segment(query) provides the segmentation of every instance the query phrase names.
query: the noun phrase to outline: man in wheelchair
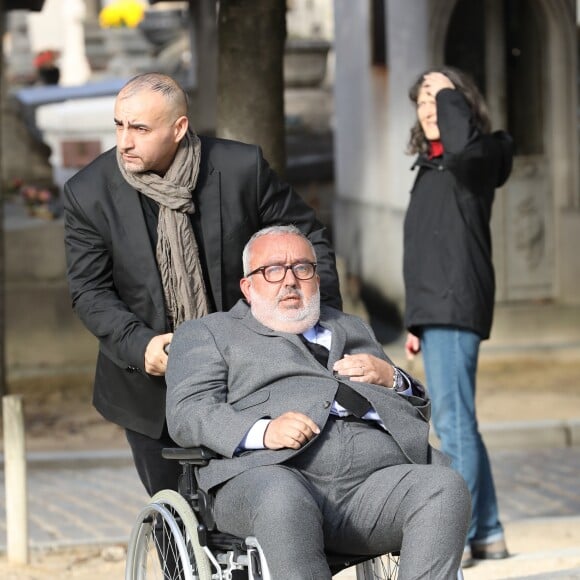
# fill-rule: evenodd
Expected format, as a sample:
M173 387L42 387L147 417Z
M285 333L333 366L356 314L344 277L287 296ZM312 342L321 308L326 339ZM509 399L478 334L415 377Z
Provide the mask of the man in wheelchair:
M399 578L457 578L470 514L469 493L463 480L428 443L430 403L421 383L391 363L365 321L320 304L315 252L310 243L294 226L275 226L257 232L244 248L241 289L245 298L229 310L184 323L174 332L167 372L167 416L170 435L182 447L205 446L223 456L198 470L199 487L214 496L214 516L218 529L241 537L256 536L264 552L273 579L331 579L325 551L348 555L371 556L400 550Z

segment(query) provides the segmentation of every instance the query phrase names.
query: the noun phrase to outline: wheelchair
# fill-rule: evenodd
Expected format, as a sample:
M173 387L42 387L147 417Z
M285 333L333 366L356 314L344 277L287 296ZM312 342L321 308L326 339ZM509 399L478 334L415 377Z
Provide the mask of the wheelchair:
M165 448L162 453L164 458L179 461L182 468L178 484L178 491L164 490L158 492L140 512L133 527L128 544L125 580L280 580L271 578L262 549L255 537L240 538L217 531L211 509L211 498L197 486L196 470L218 456L208 449L200 447L188 449L178 448ZM351 566L356 566L356 580L396 580L398 575L398 554L389 554L372 558L331 554L326 555L333 575Z

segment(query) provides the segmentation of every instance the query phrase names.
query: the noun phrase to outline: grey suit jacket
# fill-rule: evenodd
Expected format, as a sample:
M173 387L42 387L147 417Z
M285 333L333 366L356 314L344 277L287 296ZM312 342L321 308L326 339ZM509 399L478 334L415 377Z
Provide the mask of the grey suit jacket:
M328 307L322 306L320 324L332 331L332 343L327 370L313 358L298 335L273 331L256 321L246 303L241 300L229 312L213 314L198 320L183 323L176 331L172 343L166 379L168 387L166 408L169 431L173 439L183 447L206 446L225 457L212 461L199 472L201 487L207 490L252 467L281 463L300 452L292 449L247 451L238 456L234 455L239 444L255 422L262 418L274 418L288 411L297 411L308 415L322 429L326 423L339 382L330 369L345 354L369 353L390 362L368 325L358 318ZM414 391L423 395L406 397L381 386L342 380L370 401L395 441L411 463L425 464L431 460L431 450L428 443L430 405L423 386L412 378Z

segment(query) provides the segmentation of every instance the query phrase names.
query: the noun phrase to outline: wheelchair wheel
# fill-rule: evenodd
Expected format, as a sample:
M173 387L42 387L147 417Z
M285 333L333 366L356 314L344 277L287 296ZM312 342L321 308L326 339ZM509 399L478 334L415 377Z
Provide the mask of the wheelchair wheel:
M162 490L154 496L149 504L141 511L133 528L128 544L125 580L211 580L211 565L203 549L199 543L197 532L197 519L191 507L183 497L173 490Z
M395 556L391 554L388 554L380 558L376 558L364 562L356 566L356 576L357 580L397 580L398 576L399 562L399 556Z

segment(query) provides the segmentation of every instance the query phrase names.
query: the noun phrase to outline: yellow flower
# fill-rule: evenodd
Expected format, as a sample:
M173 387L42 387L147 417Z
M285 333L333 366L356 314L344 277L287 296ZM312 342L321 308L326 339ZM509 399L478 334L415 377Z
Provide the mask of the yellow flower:
M144 4L137 0L117 0L103 7L99 15L99 22L102 28L123 27L136 28L144 16L145 8Z

